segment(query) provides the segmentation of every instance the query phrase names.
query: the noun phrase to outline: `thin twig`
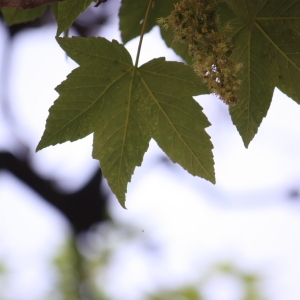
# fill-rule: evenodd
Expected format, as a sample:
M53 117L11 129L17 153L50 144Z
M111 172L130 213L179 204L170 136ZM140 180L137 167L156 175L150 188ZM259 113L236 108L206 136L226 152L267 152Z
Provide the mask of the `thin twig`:
M142 30L141 31L139 43L137 53L135 65L136 69L138 67L138 63L141 49L142 42L145 31L145 29L147 22L151 7L154 0L150 0L148 4L147 10L145 16L145 18L143 20Z

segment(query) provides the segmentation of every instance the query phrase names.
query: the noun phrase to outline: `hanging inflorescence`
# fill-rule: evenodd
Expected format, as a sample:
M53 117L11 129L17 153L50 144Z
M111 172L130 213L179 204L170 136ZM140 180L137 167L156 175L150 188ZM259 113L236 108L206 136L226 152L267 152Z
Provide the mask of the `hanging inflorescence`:
M217 1L215 0L183 0L176 4L174 9L168 17L159 19L158 22L164 29L172 28L174 32L174 42L182 42L187 44L189 53L193 60L193 66L195 71L206 83L211 91L219 96L223 101L229 105L235 105L237 102L237 97L235 93L238 89L240 85L240 81L236 75L242 65L229 58L233 48L228 37L218 31Z

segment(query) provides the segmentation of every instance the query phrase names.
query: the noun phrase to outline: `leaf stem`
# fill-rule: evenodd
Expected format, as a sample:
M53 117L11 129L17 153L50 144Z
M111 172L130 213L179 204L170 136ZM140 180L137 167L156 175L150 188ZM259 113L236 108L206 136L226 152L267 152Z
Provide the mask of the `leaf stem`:
M143 38L145 31L145 29L148 18L152 4L154 0L149 0L148 6L147 9L145 16L143 20L142 29L141 31L139 43L137 53L135 64L136 69L137 68L140 54Z

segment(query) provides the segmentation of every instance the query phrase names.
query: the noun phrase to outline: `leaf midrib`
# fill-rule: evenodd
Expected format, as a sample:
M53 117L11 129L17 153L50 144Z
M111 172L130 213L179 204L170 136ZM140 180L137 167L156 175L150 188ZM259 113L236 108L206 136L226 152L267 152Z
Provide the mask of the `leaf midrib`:
M157 76L169 78L174 80L177 81L183 82L183 84L185 84L187 83L191 85L196 86L194 82L194 81L181 78L179 78L177 74L177 76L172 76L165 74L159 73L152 71L144 69L142 69L142 71L150 74L154 76ZM193 94L193 96L199 95L200 93L201 92ZM200 80L199 82L199 86L201 84ZM190 95L189 93L188 95Z
M84 110L78 115L63 126L58 129L60 130L58 130L46 139L42 144L47 144L47 142L60 132L64 129L81 116L93 107L101 98L107 91L110 88L119 80L130 72L133 67L132 65L132 68L128 69L126 72L122 72L121 76L117 77L116 79L112 81L110 85L107 85L107 86L101 94ZM40 145L37 149L41 149Z
M133 66L130 70L134 69L133 70L133 76L131 76L131 80L130 81L128 99L127 112L126 121L124 125L125 129L124 130L122 148L120 157L121 157L119 164L118 173L117 179L118 177L118 181L120 184L121 178L120 180L122 172L121 171L122 161L123 163L123 157L125 145L126 137L128 129L129 120L131 101L132 95L133 83L135 76L136 71L136 67ZM120 186L119 184L118 186Z
M283 52L277 45L269 36L257 22L255 22L255 25L257 28L265 37L273 46L286 60L290 63L300 72L300 68Z
M214 183L215 181L215 180L206 169L202 164L194 153L182 138L180 133L177 131L176 127L174 127L172 122L171 121L168 116L160 105L159 100L158 102L151 90L143 78L142 74L139 72L140 77L143 84L150 95L159 108L163 113L165 117L171 125L173 127L174 133L175 131L180 138L187 149L191 152L193 156L202 168L206 173L210 179L210 181Z
M62 12L62 11L58 9L58 15L60 18L61 19L68 19L70 14L71 14L73 7L75 6L76 0L74 1L73 2L70 9L68 9L67 14L66 13L64 17L60 17L60 15ZM57 7L61 7L60 5ZM65 13L65 10L64 11Z

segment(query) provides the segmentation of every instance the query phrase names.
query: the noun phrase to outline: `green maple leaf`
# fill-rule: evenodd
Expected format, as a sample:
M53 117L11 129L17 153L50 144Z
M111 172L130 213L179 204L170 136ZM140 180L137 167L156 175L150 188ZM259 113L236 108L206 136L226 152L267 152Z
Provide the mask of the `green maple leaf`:
M296 0L274 1L275 0L253 1L238 1L228 0L227 2L240 18L231 21L232 33L232 40L235 47L232 58L242 63L243 67L240 76L242 83L240 90L238 91L239 103L230 109L232 119L244 141L246 148L257 132L260 125L263 119L266 115L271 103L274 88L277 87L299 104L300 102L300 34L300 1Z
M119 21L120 19L119 27L121 32L121 36L123 43L126 43L132 39L140 35L142 27L142 22L144 18L147 8L149 0L141 0L137 1L127 0L122 0L119 15ZM149 32L157 23L157 18L162 17L168 16L174 7L174 4L178 2L178 0L165 0L163 1L155 1L146 24L145 33Z
M130 55L124 47L116 41L110 42L103 38L57 38L59 44L80 66L69 75L66 81L59 85L56 89L60 96L51 108L45 131L36 150L67 141L74 141L94 132L93 157L99 159L103 173L122 206L125 206L125 194L135 168L140 165L151 138L155 139L159 145L173 161L178 163L193 175L202 177L210 181L215 182L213 163L212 144L205 128L210 125L199 104L191 96L207 92L190 67L178 62L166 62L164 58L155 59L138 68L133 65Z
M24 10L19 8L5 7L1 8L0 10L3 16L5 23L9 26L16 24L24 23L35 20L36 19L42 16L46 10L47 6L43 5L35 8L29 9Z
M230 112L233 122L236 126L241 136L246 147L247 147L256 134L263 119L266 116L272 100L274 88L277 87L298 103L300 102L300 87L298 83L300 80L300 38L299 34L300 24L300 2L297 0L287 0L283 1L265 0L242 1L228 0L224 3L220 3L218 13L222 26L229 21L231 29L230 35L227 30L223 33L229 34L235 47L233 52L231 58L241 63L244 66L239 74L242 84L237 94L239 99L238 105L230 108ZM181 48L181 52L175 51L187 61L185 50ZM166 40L167 45L174 47L170 42L170 36L166 37L162 33L162 37Z
M142 28L142 21L144 18L147 7L149 0L130 1L132 0L122 0L119 15L119 28L121 32L121 36L123 43L126 43L132 39L139 36ZM161 17L165 17L169 15L174 8L174 4L176 4L179 0L165 0L163 1L156 1L153 6L151 10L150 15L145 28L145 33L149 32L154 26L158 26L157 23L157 19ZM187 63L192 63L191 59L187 52L188 50L188 46L182 43L173 43L173 33L171 29L167 31L160 28L161 37L165 42L167 46L173 49L175 53L182 57Z
M58 24L57 35L58 36L69 28L82 12L84 12L94 0L64 0L64 1L51 4L52 11Z
M139 36L142 28L142 21L144 17L148 4L148 0L133 1L129 0L122 0L119 15L119 27L121 32L121 36L123 43L126 43L132 39ZM149 32L154 26L158 26L157 23L157 19L161 17L165 17L169 15L174 8L174 4L176 4L179 0L166 0L164 1L159 1L155 2L146 25L145 33ZM167 46L173 49L175 53L182 57L184 61L190 64L192 63L192 60L188 54L188 46L182 43L173 43L173 33L171 29L167 31L160 28L161 36Z

